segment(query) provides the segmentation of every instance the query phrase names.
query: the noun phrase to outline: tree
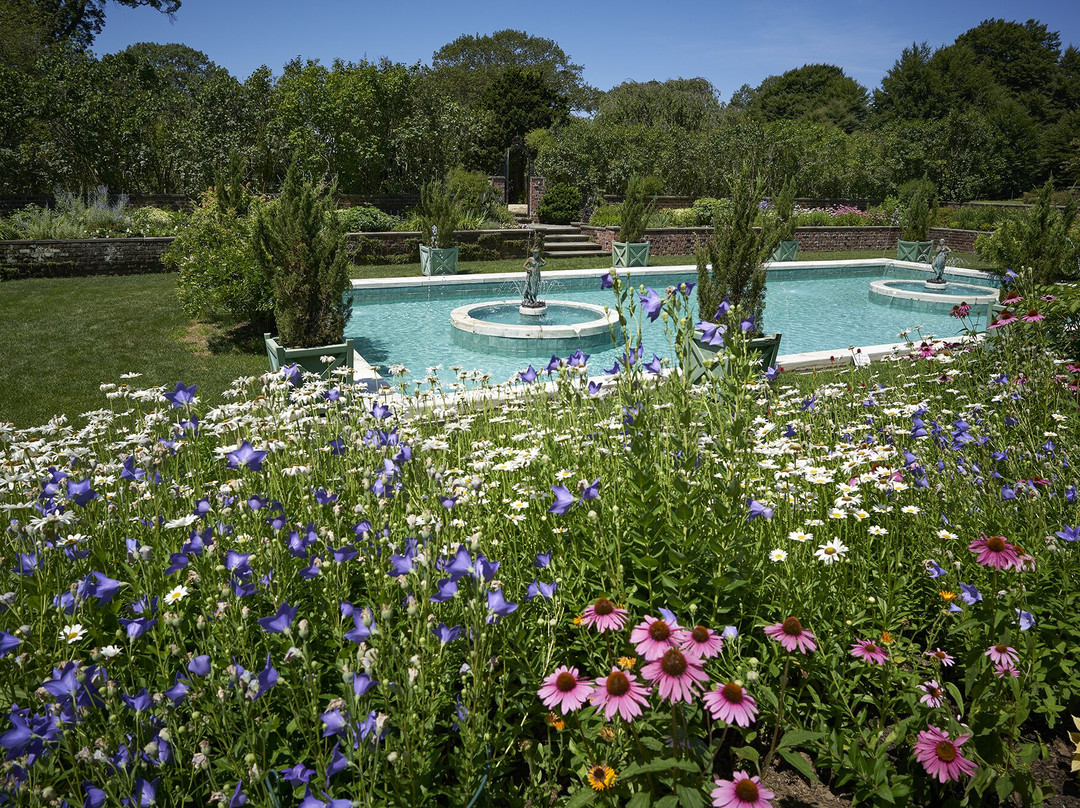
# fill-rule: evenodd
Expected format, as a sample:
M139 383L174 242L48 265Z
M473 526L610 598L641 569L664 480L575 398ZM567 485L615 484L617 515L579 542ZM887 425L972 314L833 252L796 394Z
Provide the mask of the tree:
M78 49L87 49L104 27L106 14L106 0L5 0L5 4L11 3L13 7L20 7L20 13L29 14L41 27L41 31L51 42L68 44ZM112 0L118 4L129 8L150 7L172 18L181 6L183 0Z
M602 94L598 105L597 120L604 123L623 125L663 126L685 130L701 130L714 125L721 109L715 88L706 78L679 78L663 82L655 81L643 82L627 81Z
M547 87L565 98L568 108L590 110L595 106L595 89L585 84L582 78L583 67L570 61L569 57L553 39L531 36L524 31L505 29L486 35L462 35L433 53L431 77L453 98L466 107L474 107L503 70L508 67L533 68L538 71Z
M791 70L779 76L769 76L745 101L747 111L762 117L767 121L786 119L810 120L834 125L849 133L861 125L869 110L867 90L854 80L846 76L841 68L825 64L813 64Z
M556 126L565 120L569 111L565 97L553 90L545 81L541 72L533 68L510 66L501 71L479 99L477 107L490 115L489 128L484 150L480 156L480 168L489 171L497 170L504 152L516 138L522 138L531 131Z

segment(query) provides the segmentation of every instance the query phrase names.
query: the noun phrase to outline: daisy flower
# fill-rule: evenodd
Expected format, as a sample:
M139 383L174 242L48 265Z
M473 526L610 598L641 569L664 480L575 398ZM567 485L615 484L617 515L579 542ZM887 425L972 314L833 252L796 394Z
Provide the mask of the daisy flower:
M783 549L775 549L769 553L769 559L774 562L782 562L786 560L789 554Z
M756 702L740 684L729 682L705 693L702 698L703 703L714 719L743 727L747 727L756 720L757 714Z
M74 624L72 625L65 625L60 632L60 639L65 640L68 644L72 644L84 638L88 631L80 624Z
M954 658L939 648L933 649L935 650L925 652L925 656L940 663L947 668L954 664Z
M959 538L959 536L945 529L940 529L935 533L939 539L948 540L955 540Z
M815 638L814 634L804 628L796 617L792 616L780 623L764 627L765 633L773 640L779 642L786 652L798 650L803 653L810 653L816 650Z
M610 600L605 597L601 597L585 609L581 619L584 624L601 632L622 630L628 614L627 610L619 608Z
M710 793L713 808L771 808L771 799L775 796L774 792L769 791L760 785L760 778L756 776L752 777L744 772L734 772L732 780L724 780L718 779L714 780L716 787Z
M679 701L691 702L695 691L699 689L701 681L708 681L700 660L675 648L670 648L660 658L645 665L642 670L643 677L656 685L661 699L673 703Z
M918 515L921 511L920 507L913 505L906 505L901 508L901 512L905 514L914 515Z
M915 746L915 757L930 776L936 778L942 783L959 779L961 774L971 775L978 769L977 765L962 756L958 748L970 738L971 734L961 734L955 741L951 740L948 734L937 727L930 726L918 734Z
M884 648L870 640L859 640L851 646L850 653L853 656L875 665L884 665L888 657L888 653Z
M564 715L574 711L582 707L594 689L593 683L580 676L578 669L561 666L545 679L538 693L545 706L552 710L557 706Z
M842 509L833 507L828 514L831 519L846 519L848 512Z
M658 659L670 648L675 647L675 632L680 628L677 624L653 617L647 615L642 623L638 624L631 632L630 641L635 644L637 653L643 656L647 662Z
M188 588L182 585L178 585L165 595L164 598L165 603L170 605L178 602L182 600L187 596L189 592Z
M929 680L917 686L923 693L919 700L922 703L933 708L941 707L944 700L944 692L940 684L935 680Z
M849 548L838 539L834 539L823 545L820 545L813 555L827 565L839 560L846 554Z
M868 534L876 536L886 535L888 532L886 528L876 525L872 525L868 527Z
M699 625L692 629L681 629L677 634L677 641L683 650L696 659L701 659L715 657L723 648L723 638L714 631L703 626Z
M595 681L595 688L589 698L591 703L603 709L606 720L610 720L617 712L627 723L642 713L641 707L648 704L649 689L637 683L637 677L632 673L614 668L607 677L598 677Z
M813 534L799 530L795 530L788 533L789 540L800 542L805 542L813 539Z
M1018 654L1016 650L1003 644L998 644L990 647L985 651L984 655L990 658L995 665L1014 665L1018 660Z

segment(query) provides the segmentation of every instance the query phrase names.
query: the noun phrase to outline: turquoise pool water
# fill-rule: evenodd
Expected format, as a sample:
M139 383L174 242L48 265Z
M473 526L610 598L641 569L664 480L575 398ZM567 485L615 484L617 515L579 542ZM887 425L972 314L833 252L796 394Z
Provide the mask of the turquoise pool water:
M515 280L460 285L358 290L353 292L352 315L346 326L346 336L354 338L358 352L370 363L384 369L393 364L404 365L413 377L423 377L429 367L441 365L440 378L453 381L452 366L489 372L495 382L507 381L530 365L540 370L550 359L552 352L531 348L519 354L513 340L490 351L465 343L450 323L450 312L456 307L475 302L520 299L522 283ZM946 313L919 312L869 301L868 292L870 280L925 278L926 274L901 268L877 266L851 267L768 271L764 330L782 332L781 354L898 342L900 332L921 326L922 335L958 336L962 325ZM546 274L539 297L546 300L562 299L613 306L615 299L611 290L601 290L599 278L565 278ZM663 357L671 353L661 318L654 323L643 320L643 339L646 361L655 353ZM667 286L696 279L696 273L657 275L646 268L628 275L631 283L649 285L662 295ZM622 351L614 346L585 348L591 357L589 367L596 375L613 365ZM992 281L947 276L948 280L992 287Z

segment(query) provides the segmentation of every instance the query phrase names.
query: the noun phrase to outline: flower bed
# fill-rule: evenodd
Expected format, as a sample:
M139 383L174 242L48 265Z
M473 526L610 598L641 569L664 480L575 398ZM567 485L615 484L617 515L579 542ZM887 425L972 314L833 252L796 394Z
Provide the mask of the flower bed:
M551 384L482 390L470 401L408 391L396 399L366 396L347 384L282 372L238 380L223 402L199 402L196 387L112 390L112 408L28 432L0 429L6 531L0 628L0 745L8 752L0 791L15 805L76 804L383 805L499 804L768 805L778 764L862 803L940 804L963 796L1035 794L1031 767L1068 711L1080 708L1080 678L1069 651L1079 643L1076 499L1078 366L1055 361L1041 340L1054 333L1052 302L1031 295L998 320L994 339L830 377L763 381L733 336L729 374L696 389L631 351L613 382L588 382L583 354L552 365ZM680 295L650 292L621 306L632 329L637 306L680 323Z

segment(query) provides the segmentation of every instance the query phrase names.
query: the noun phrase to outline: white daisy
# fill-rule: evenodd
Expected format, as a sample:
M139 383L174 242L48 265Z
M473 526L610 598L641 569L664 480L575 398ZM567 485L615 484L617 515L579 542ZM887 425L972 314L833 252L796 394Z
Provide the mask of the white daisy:
M178 602L184 599L189 592L188 588L182 585L178 585L165 595L164 598L165 603L170 605Z
M769 553L769 557L771 561L778 562L782 562L786 560L788 554L785 550L781 549L775 549Z
M793 530L788 535L788 539L799 542L805 542L813 539L813 534L799 530Z
M838 508L832 508L829 512L829 517L832 519L845 519L848 514L845 510Z
M112 659L122 653L122 649L114 645L109 645L100 649L100 654L107 659Z
M877 525L872 525L868 527L868 534L878 536L885 535L889 532L885 528Z
M824 525L824 520L814 518L806 521L806 527L820 527Z
M935 533L939 539L948 540L955 540L959 538L959 536L945 529L940 529Z
M841 559L847 552L849 548L838 539L833 539L827 543L819 546L813 555L826 564L830 564Z
M525 521L526 517L524 515L517 513L511 514L505 514L506 518L515 524L520 524Z
M65 625L60 632L60 639L65 640L68 644L72 644L84 638L88 631L80 624Z
M906 514L913 515L917 515L922 511L919 507L915 505L906 505L901 508L901 512Z
M177 528L186 528L198 521L198 515L190 514L167 521L164 524L164 528L168 529Z

